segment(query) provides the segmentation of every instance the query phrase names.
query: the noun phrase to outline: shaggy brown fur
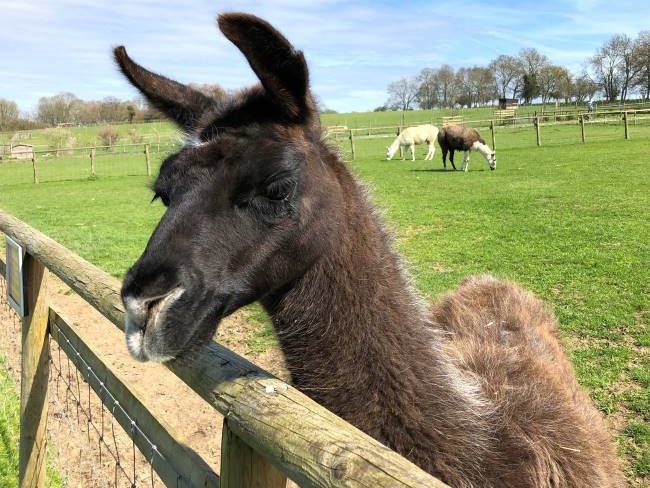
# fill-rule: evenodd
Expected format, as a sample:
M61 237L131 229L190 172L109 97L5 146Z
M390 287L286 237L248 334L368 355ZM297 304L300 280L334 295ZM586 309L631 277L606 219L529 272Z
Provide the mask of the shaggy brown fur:
M485 143L477 129L452 124L444 126L438 133L438 142L441 148L443 163L443 167L446 168L446 161L447 153L450 153L450 161L454 170L457 170L454 161L454 151L470 151L474 149L473 145L476 141L484 145Z
M167 209L142 255L125 277L122 293L128 315L126 327L131 353L140 360L163 360L183 354L212 337L217 320L251 301L260 300L272 318L295 385L320 403L454 487L622 487L612 443L600 417L578 385L572 369L555 336L555 319L536 298L516 286L490 277L471 278L427 310L410 285L390 239L362 189L336 153L321 137L319 119L313 108L304 58L268 23L243 13L220 16L219 27L244 53L263 84L221 104L134 64L121 47L116 52L117 61L132 82L159 108L177 121L194 141L164 162L154 187Z

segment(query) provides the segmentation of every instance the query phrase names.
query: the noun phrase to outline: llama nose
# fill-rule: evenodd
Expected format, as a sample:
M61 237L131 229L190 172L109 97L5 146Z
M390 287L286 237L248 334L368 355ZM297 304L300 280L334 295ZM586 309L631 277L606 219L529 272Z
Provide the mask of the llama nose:
M133 296L128 295L123 297L123 300L126 311L127 329L130 329L144 331L146 324L148 312L148 302L145 300L139 299Z

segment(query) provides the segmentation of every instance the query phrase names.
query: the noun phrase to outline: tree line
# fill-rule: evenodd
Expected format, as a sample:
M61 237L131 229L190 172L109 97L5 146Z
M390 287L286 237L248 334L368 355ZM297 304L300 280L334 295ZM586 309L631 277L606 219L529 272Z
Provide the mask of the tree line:
M136 122L154 120L163 118L162 114L142 98L124 101L112 96L107 97L101 100L83 100L68 91L51 96L40 98L35 113L27 115L21 114L17 104L13 101L0 98L0 131L7 131L73 125L83 125L106 124L121 122ZM208 84L190 84L195 88L219 100L226 96L226 91L218 85Z
M434 68L425 68L416 76L402 78L388 85L388 100L385 105L374 110L398 109L408 110L418 107L422 109L485 106L500 98L518 98L526 104L538 99L543 103L555 100L567 103L591 100L599 93L607 102L624 101L635 91L646 101L650 95L650 31L643 31L634 39L624 34L614 36L597 49L593 56L585 60L581 74L573 74L565 67L555 64L545 55L533 48L522 49L517 56L501 55L491 60L487 66L462 67L455 69L447 64Z

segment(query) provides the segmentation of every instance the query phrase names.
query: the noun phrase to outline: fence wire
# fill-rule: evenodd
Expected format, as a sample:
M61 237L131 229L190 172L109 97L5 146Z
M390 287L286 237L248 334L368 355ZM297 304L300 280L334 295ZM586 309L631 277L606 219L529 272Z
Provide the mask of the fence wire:
M138 420L127 411L106 386L106 381L97 374L56 323L51 323L50 360L48 432L49 463L62 476L65 486L132 488L141 487L156 488L166 486L155 472L156 463L166 463L163 456L140 428ZM21 333L21 321L6 299L6 285L4 277L0 272L0 352L5 358L5 366L18 388L20 376ZM192 486L192 481L177 474L175 487ZM149 447L141 452L134 442L137 437ZM120 416L131 427L124 431L117 420Z
M338 149L344 160L365 162L385 160L387 148L396 137L399 126L360 129L332 130L327 135L327 140ZM578 115L552 117L540 117L539 133L542 147L569 145L578 145L582 143L582 130ZM497 150L537 148L537 134L533 119L528 118L516 123L495 123L495 136ZM594 114L593 118L585 118L584 128L585 144L625 140L625 124L621 114ZM636 114L628 114L628 138L632 140L650 139L650 112L640 112ZM477 121L466 120L464 125L478 129L488 145L492 148L492 138L489 120ZM422 160L428 151L425 143L415 147L417 160ZM436 149L434 159L438 164L442 160L439 145L435 142ZM410 150L404 147L403 154L407 160L411 158ZM394 161L402 158L399 150L393 157Z
M147 158L145 154L145 144L90 148L74 148L45 151L35 151L24 159L6 159L0 160L0 185L14 185L90 179L108 177L135 176L147 176L148 170L153 175L157 174L160 165L164 157L180 147L176 142L164 142L148 144L149 168L147 166Z

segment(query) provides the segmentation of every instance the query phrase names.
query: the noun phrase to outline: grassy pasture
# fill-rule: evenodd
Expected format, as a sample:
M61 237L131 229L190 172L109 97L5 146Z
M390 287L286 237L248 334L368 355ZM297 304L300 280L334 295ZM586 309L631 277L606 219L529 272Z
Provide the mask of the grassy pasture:
M632 484L643 487L650 477L650 334L648 323L650 263L648 207L650 203L648 167L650 125L631 126L632 140L624 141L622 125L587 126L587 145L579 144L580 130L578 125L544 127L542 133L543 147L535 147L535 132L530 128L498 130L498 170L491 173L478 153L473 153L469 173L443 171L438 148L433 161L422 161L424 150L419 148L417 162L385 161L383 157L389 139L356 140L357 157L350 167L370 188L375 202L384 212L389 226L393 229L398 249L405 255L418 289L430 299L454 287L466 275L486 272L517 281L544 298L554 309L581 383L588 388L600 409L620 424L619 452L627 460L627 473ZM57 181L36 185L17 182L0 185L0 207L9 211L118 277L139 255L163 210L160 202L151 203L147 176L113 177L99 173L95 180ZM261 322L259 336L249 345L256 350L273 347L274 340L258 308L252 316ZM367 126L374 114L366 114L365 124L358 113L347 116L347 123ZM350 143L341 140L344 155Z

